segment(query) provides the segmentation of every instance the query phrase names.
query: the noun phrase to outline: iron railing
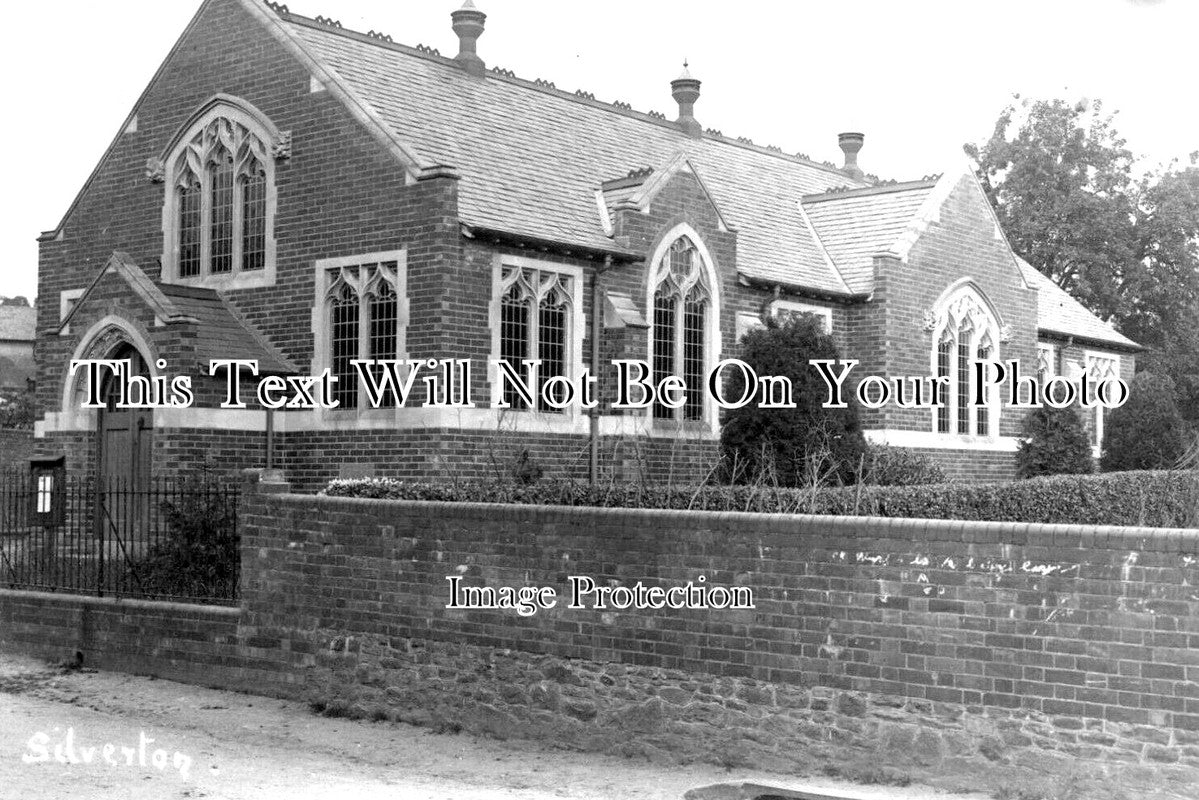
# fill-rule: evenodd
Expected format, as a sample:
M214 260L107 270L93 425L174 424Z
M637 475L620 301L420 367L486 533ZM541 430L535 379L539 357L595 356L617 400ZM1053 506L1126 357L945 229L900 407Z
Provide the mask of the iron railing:
M60 524L45 525L36 516L37 486L27 471L0 471L0 587L95 595L223 604L236 604L239 567L237 515L239 495L237 487L209 478L154 478L138 483L116 478L102 481L74 476L62 480L64 514Z

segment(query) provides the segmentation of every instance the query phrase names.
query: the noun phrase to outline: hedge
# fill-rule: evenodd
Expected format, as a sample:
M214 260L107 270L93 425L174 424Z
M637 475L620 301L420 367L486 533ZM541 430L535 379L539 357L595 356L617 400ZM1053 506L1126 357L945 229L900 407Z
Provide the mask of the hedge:
M627 484L591 486L573 482L541 482L526 486L503 483L420 483L385 479L334 480L323 493L331 496L462 502L795 513L1100 525L1167 527L1199 527L1199 471L1144 471L1136 472L1044 477L1006 483L982 484L951 483L915 486L863 486L822 489L779 489L750 486L643 486Z

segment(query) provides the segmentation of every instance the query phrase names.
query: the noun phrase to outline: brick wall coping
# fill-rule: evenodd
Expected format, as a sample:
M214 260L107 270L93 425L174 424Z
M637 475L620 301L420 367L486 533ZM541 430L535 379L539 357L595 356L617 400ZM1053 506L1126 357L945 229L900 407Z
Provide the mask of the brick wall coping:
M182 616L207 617L218 620L223 619L235 622L240 618L241 610L238 606L223 606L128 598L100 597L81 594L44 592L40 591L0 588L0 599L28 600L65 605L89 607L122 613L127 612L156 612Z
M763 533L801 533L842 534L845 539L894 539L927 542L1132 550L1169 553L1199 553L1199 528L1166 528L1049 524L905 518L833 516L666 509L637 509L571 506L552 506L335 497L278 493L269 496L285 505L313 507L318 510L366 513L440 511L445 516L526 521L540 523L562 523L580 520L623 522L642 519L648 524L696 527L700 529L745 527Z

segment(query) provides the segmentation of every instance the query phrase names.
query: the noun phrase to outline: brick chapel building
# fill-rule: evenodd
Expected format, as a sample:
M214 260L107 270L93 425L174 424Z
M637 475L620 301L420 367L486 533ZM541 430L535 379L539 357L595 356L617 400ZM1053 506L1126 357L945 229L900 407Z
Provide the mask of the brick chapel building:
M461 51L454 57L299 16L263 0L205 0L58 226L40 238L37 346L41 454L67 454L70 471L138 479L209 463L227 469L274 464L298 486L314 489L333 477L369 474L430 478L492 475L523 457L554 471L586 476L591 458L624 477L696 478L709 472L719 439L719 413L706 393L694 392L685 407L631 412L529 409L370 408L348 362L355 358L471 358L479 398L499 385L483 366L495 359L541 358L544 374L574 376L597 359L601 376L612 358L639 358L691 382L737 349L738 337L768 314L815 313L864 374L958 376L972 357L1015 358L1045 375L1132 375L1136 347L1013 254L969 165L922 181L881 184L856 167L861 134L841 134L845 166L822 164L701 128L695 109L701 83L685 73L670 85L679 108L676 120L487 68L475 49L486 19L471 3L451 15ZM928 452L961 477L1010 477L1023 413L1009 408L970 409L955 387L946 408L869 411L862 417L870 439ZM328 367L339 379L334 410L221 409L222 382L204 376L214 358L256 358L264 373L315 375ZM82 373L68 374L70 360L123 357L146 376L192 374L196 398L192 408L82 409ZM1102 418L1091 423L1096 446L1102 436Z

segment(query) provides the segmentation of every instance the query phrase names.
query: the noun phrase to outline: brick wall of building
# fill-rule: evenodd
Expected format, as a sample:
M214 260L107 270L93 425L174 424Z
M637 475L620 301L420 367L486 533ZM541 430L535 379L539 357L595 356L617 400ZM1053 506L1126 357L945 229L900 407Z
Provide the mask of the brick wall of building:
M241 512L243 538L242 609L235 621L226 611L176 611L149 604L0 592L0 644L60 658L82 651L85 662L302 698L342 713L452 726L504 736L543 738L583 749L719 761L734 751L738 763L793 770L831 747L859 751L887 764L918 758L964 771L1016 763L1046 769L1199 768L1199 625L1191 587L1199 578L1199 541L1193 531L703 513L434 504L320 498L250 491ZM569 575L588 576L601 586L705 584L753 590L754 610L673 610L568 609ZM558 606L535 613L449 609L449 575L473 586L549 586Z

